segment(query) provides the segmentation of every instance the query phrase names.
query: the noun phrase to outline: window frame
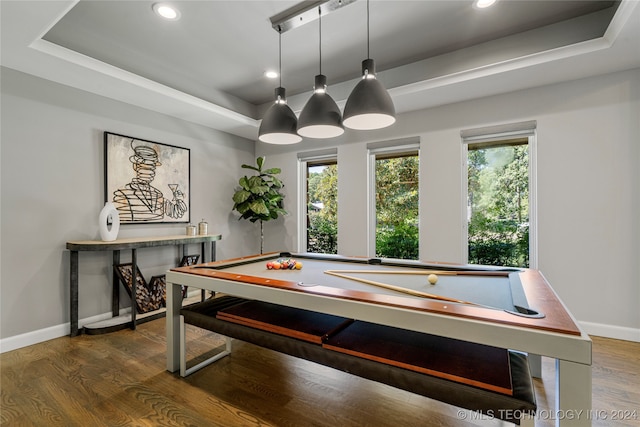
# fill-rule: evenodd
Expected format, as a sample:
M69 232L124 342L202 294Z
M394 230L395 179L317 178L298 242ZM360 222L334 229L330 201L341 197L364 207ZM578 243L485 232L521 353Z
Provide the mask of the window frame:
M418 156L418 162L421 163L420 150L420 142L418 138L409 138L401 141L386 141L379 143L372 143L367 146L367 154L368 158L367 167L367 199L369 204L367 210L367 221L368 225L367 240L367 247L368 257L376 257L376 242L377 238L376 231L377 227L376 196L376 162L378 155L382 158L389 158L400 157L414 154ZM418 215L419 229L421 224L420 204L418 202ZM419 180L419 187L422 183Z
M338 160L337 149L326 150L302 153L298 153L298 198L297 221L298 227L297 252L307 252L307 225L308 187L308 170L309 164L318 164L323 163L334 164L338 165Z
M533 121L461 131L461 140L462 144L461 157L462 170L461 207L462 245L463 263L469 263L468 252L468 179L468 144L486 144L489 149L495 142L495 146L509 145L508 141L516 139L527 139L529 163L528 167L529 193L529 268L538 269L538 224L537 207L538 203L537 188L537 123ZM502 142L507 144L499 144Z

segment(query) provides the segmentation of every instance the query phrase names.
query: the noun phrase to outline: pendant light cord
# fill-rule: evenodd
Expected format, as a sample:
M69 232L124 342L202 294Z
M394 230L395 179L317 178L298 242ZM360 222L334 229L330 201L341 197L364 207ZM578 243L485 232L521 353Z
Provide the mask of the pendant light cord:
M319 5L318 9L319 13L319 74L322 74L322 45L321 47L322 39L322 28L321 19L322 15L321 11L321 7Z
M281 39L282 33L282 28L279 24L278 26L279 40L279 86L282 87L282 43Z
M367 0L366 4L367 8L367 59L371 58L370 57L370 46L369 23L370 18L369 17L369 0Z

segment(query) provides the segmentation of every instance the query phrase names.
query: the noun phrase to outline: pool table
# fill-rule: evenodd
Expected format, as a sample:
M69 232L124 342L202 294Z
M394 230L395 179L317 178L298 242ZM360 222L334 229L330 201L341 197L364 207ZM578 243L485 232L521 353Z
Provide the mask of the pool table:
M180 285L190 286L231 295L345 317L368 322L550 357L556 359L556 411L587 414L591 408L591 339L582 331L541 273L535 270L468 265L458 265L390 259L373 259L311 254L272 253L173 269L167 273L167 369L172 372L179 370L179 341ZM268 269L266 264L279 259L293 259L301 263L301 269ZM590 425L590 419L577 416L555 417L557 425ZM433 285L428 279L430 274L435 274L437 279Z

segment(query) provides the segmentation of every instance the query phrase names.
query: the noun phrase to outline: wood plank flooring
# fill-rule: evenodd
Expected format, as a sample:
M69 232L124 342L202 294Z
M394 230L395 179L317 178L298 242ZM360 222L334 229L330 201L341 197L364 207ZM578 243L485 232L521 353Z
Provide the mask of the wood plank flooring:
M448 405L312 363L236 341L232 355L184 379L165 370L165 319L159 319L140 325L136 331L125 330L106 335L65 337L2 354L0 358L1 389L0 426L225 426L318 426L337 427L360 426L376 427L443 426L501 426L510 424L484 418ZM593 426L640 426L640 343L594 337L593 406L602 419L593 420ZM221 336L189 326L187 347L194 360L223 343ZM548 411L553 408L554 364L550 359L543 359L543 379L536 381L539 409ZM536 427L553 426L548 414L544 419L536 418ZM626 420L611 420L617 414Z

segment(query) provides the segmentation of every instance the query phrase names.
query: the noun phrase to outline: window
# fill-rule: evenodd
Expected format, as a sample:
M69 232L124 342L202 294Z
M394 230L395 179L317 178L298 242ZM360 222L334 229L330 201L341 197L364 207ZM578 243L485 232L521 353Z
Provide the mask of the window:
M515 135L513 131L466 140L467 152L467 175L466 208L467 230L467 254L469 263L521 267L528 267L532 265L532 257L536 254L532 250L531 239L533 230L532 223L532 205L535 201L531 186L532 143L533 139L532 131L519 131Z
M412 144L407 146L395 146L370 149L372 189L374 189L370 210L376 214L370 217L376 218L371 226L375 244L375 256L380 257L406 259L419 259L419 159L418 144Z
M301 232L301 246L305 252L337 254L337 211L338 167L335 155L324 156L312 156L301 160L301 169L304 192L301 198L303 205L301 210L303 214Z

